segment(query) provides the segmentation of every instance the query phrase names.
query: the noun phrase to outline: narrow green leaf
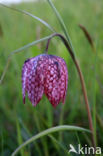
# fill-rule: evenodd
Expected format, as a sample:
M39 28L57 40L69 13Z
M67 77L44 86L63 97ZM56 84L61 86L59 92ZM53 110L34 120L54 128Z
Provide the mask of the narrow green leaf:
M39 43L49 39L52 35L45 37L41 39L34 41L33 42L26 45L16 50L13 51L13 53L12 51L8 57L7 62L2 75L1 74L0 83L1 84L4 78L6 73L11 60L11 56L22 51L35 45Z
M27 15L37 20L43 24L48 28L50 29L48 30L52 30L50 31L55 32L53 28L46 22L40 18L24 10L16 9L18 8L13 8L9 6L5 5L1 3L0 4L1 6L11 9L14 11Z
M20 128L20 126L18 120L16 121L17 129L17 138L19 146L21 143L22 145L23 140L22 139ZM23 148L20 152L21 154L21 156L24 156L24 152Z
M21 149L30 143L44 136L55 132L67 130L72 131L77 131L86 132L90 133L90 131L86 129L79 127L75 126L61 125L63 126L58 126L44 130L45 131L41 132L38 134L32 137L25 142L21 145L13 152L11 156L15 156Z
M70 156L69 152L68 154L68 149L59 141L56 139L54 139L56 138L51 135L48 136L53 140L54 143L55 141L56 145L58 145L65 153L65 154Z
M93 90L92 91L94 96L93 97L93 122L94 130L94 134L96 145L97 143L97 125L96 120L97 122L96 115L97 110L96 106L97 108L96 97L96 93L97 95L96 90L96 82L97 70L98 56L98 50L95 49L96 54L94 60L94 70L92 82L93 84Z
M73 48L71 40L66 27L64 22L62 18L57 10L51 0L47 0L54 12L58 20L65 35L68 41L71 48L72 48L74 54L74 48Z
M32 136L30 131L25 125L20 117L19 116L19 120L18 118L20 126L22 129L22 133L25 133L26 135L26 137L22 137L25 139L28 138ZM40 149L40 145L39 147L38 143L34 143L36 144L33 144L37 150L39 155L40 156L42 156L42 151Z
M52 35L48 35L50 36L47 36L38 40L32 42L14 51L10 53L10 56L16 53L18 53L22 51L35 45L39 43L49 39L49 37L50 39Z

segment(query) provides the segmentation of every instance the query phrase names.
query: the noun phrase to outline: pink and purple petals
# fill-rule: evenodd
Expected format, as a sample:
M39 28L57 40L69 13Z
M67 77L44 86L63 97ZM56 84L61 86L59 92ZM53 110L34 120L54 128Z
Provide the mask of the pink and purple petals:
M68 74L67 67L65 61L61 58L56 56L44 54L33 58L29 59L24 63L22 71L22 87L23 101L25 104L25 96L26 92L28 93L28 97L33 105L34 106L36 106L39 102L44 94L46 94L47 97L52 105L55 107L62 101L64 104L66 95L68 83Z

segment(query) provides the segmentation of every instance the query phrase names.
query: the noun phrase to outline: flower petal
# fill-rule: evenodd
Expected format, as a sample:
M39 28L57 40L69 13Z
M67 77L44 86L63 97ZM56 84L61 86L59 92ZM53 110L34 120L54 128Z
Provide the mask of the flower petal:
M23 99L25 99L25 93L27 90L28 96L33 105L34 106L36 106L39 102L41 99L44 92L43 80L41 68L39 68L39 57L34 57L36 58L32 58L25 62L23 68L22 81L23 95Z
M65 97L67 89L67 84L68 74L66 65L63 59L60 58L56 56L49 55L49 58L47 64L44 66L46 67L45 72L45 76L46 74L45 78L44 87L45 93L51 103L54 107L58 105L60 102L61 100L64 104L65 100Z
M59 83L61 97L63 104L65 103L66 93L67 93L68 81L68 72L67 67L65 62L62 58L58 57L57 58L58 62L60 63L61 69L61 74L60 83L59 81L60 85Z

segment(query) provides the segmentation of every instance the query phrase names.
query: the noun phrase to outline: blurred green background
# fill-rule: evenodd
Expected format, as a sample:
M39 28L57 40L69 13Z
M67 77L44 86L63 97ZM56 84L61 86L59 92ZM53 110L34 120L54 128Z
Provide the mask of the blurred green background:
M22 65L27 58L33 57L44 52L45 48L46 42L41 43L12 56L12 59L8 70L2 84L0 86L0 155L4 156L8 156L22 143L32 136L50 127L62 124L80 126L88 129L88 119L81 87L80 81L77 72L73 63L66 49L60 40L56 38L52 40L49 50L49 53L63 57L67 63L69 75L68 91L65 105L59 104L54 110L45 95L35 109L27 98L25 106L23 103L22 98L21 75ZM85 0L87 1L79 0L55 0L54 3L56 7L60 13L66 25L76 52L77 57L80 63L81 68L85 79L91 111L93 110L93 105L96 104L96 113L97 121L96 119L97 131L97 145L102 147L103 143L103 52L103 0ZM0 77L2 74L7 61L8 56L12 51L21 47L33 41L49 35L52 33L43 25L39 22L28 16L13 11L7 8L0 6ZM56 133L51 136L47 136L42 138L23 149L18 155L25 156L43 156L41 155L50 156L67 155L66 150L68 150L69 144L73 144L75 147L80 141L81 145L87 144L90 146L91 143L90 136L83 133L69 132L65 132L61 133ZM29 12L43 19L53 26L57 32L63 33L59 24L53 12L48 3L43 1L40 1L35 3L23 3L16 6L12 6ZM81 29L78 27L79 23L85 26L92 37L96 48L96 52L94 53L90 45L84 35Z

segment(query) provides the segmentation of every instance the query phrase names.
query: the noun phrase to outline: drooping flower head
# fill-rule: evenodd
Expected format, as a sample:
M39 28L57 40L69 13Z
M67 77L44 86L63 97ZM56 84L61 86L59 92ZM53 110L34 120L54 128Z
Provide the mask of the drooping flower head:
M54 107L58 105L60 102L60 101L64 103L66 95L68 82L68 72L67 67L65 61L61 58L57 56L51 55L43 54L36 57L31 58L25 61L22 71L22 87L23 101L25 104L25 96L27 91L28 97L33 105L34 106L36 106L39 102L44 94L46 95L50 102Z

